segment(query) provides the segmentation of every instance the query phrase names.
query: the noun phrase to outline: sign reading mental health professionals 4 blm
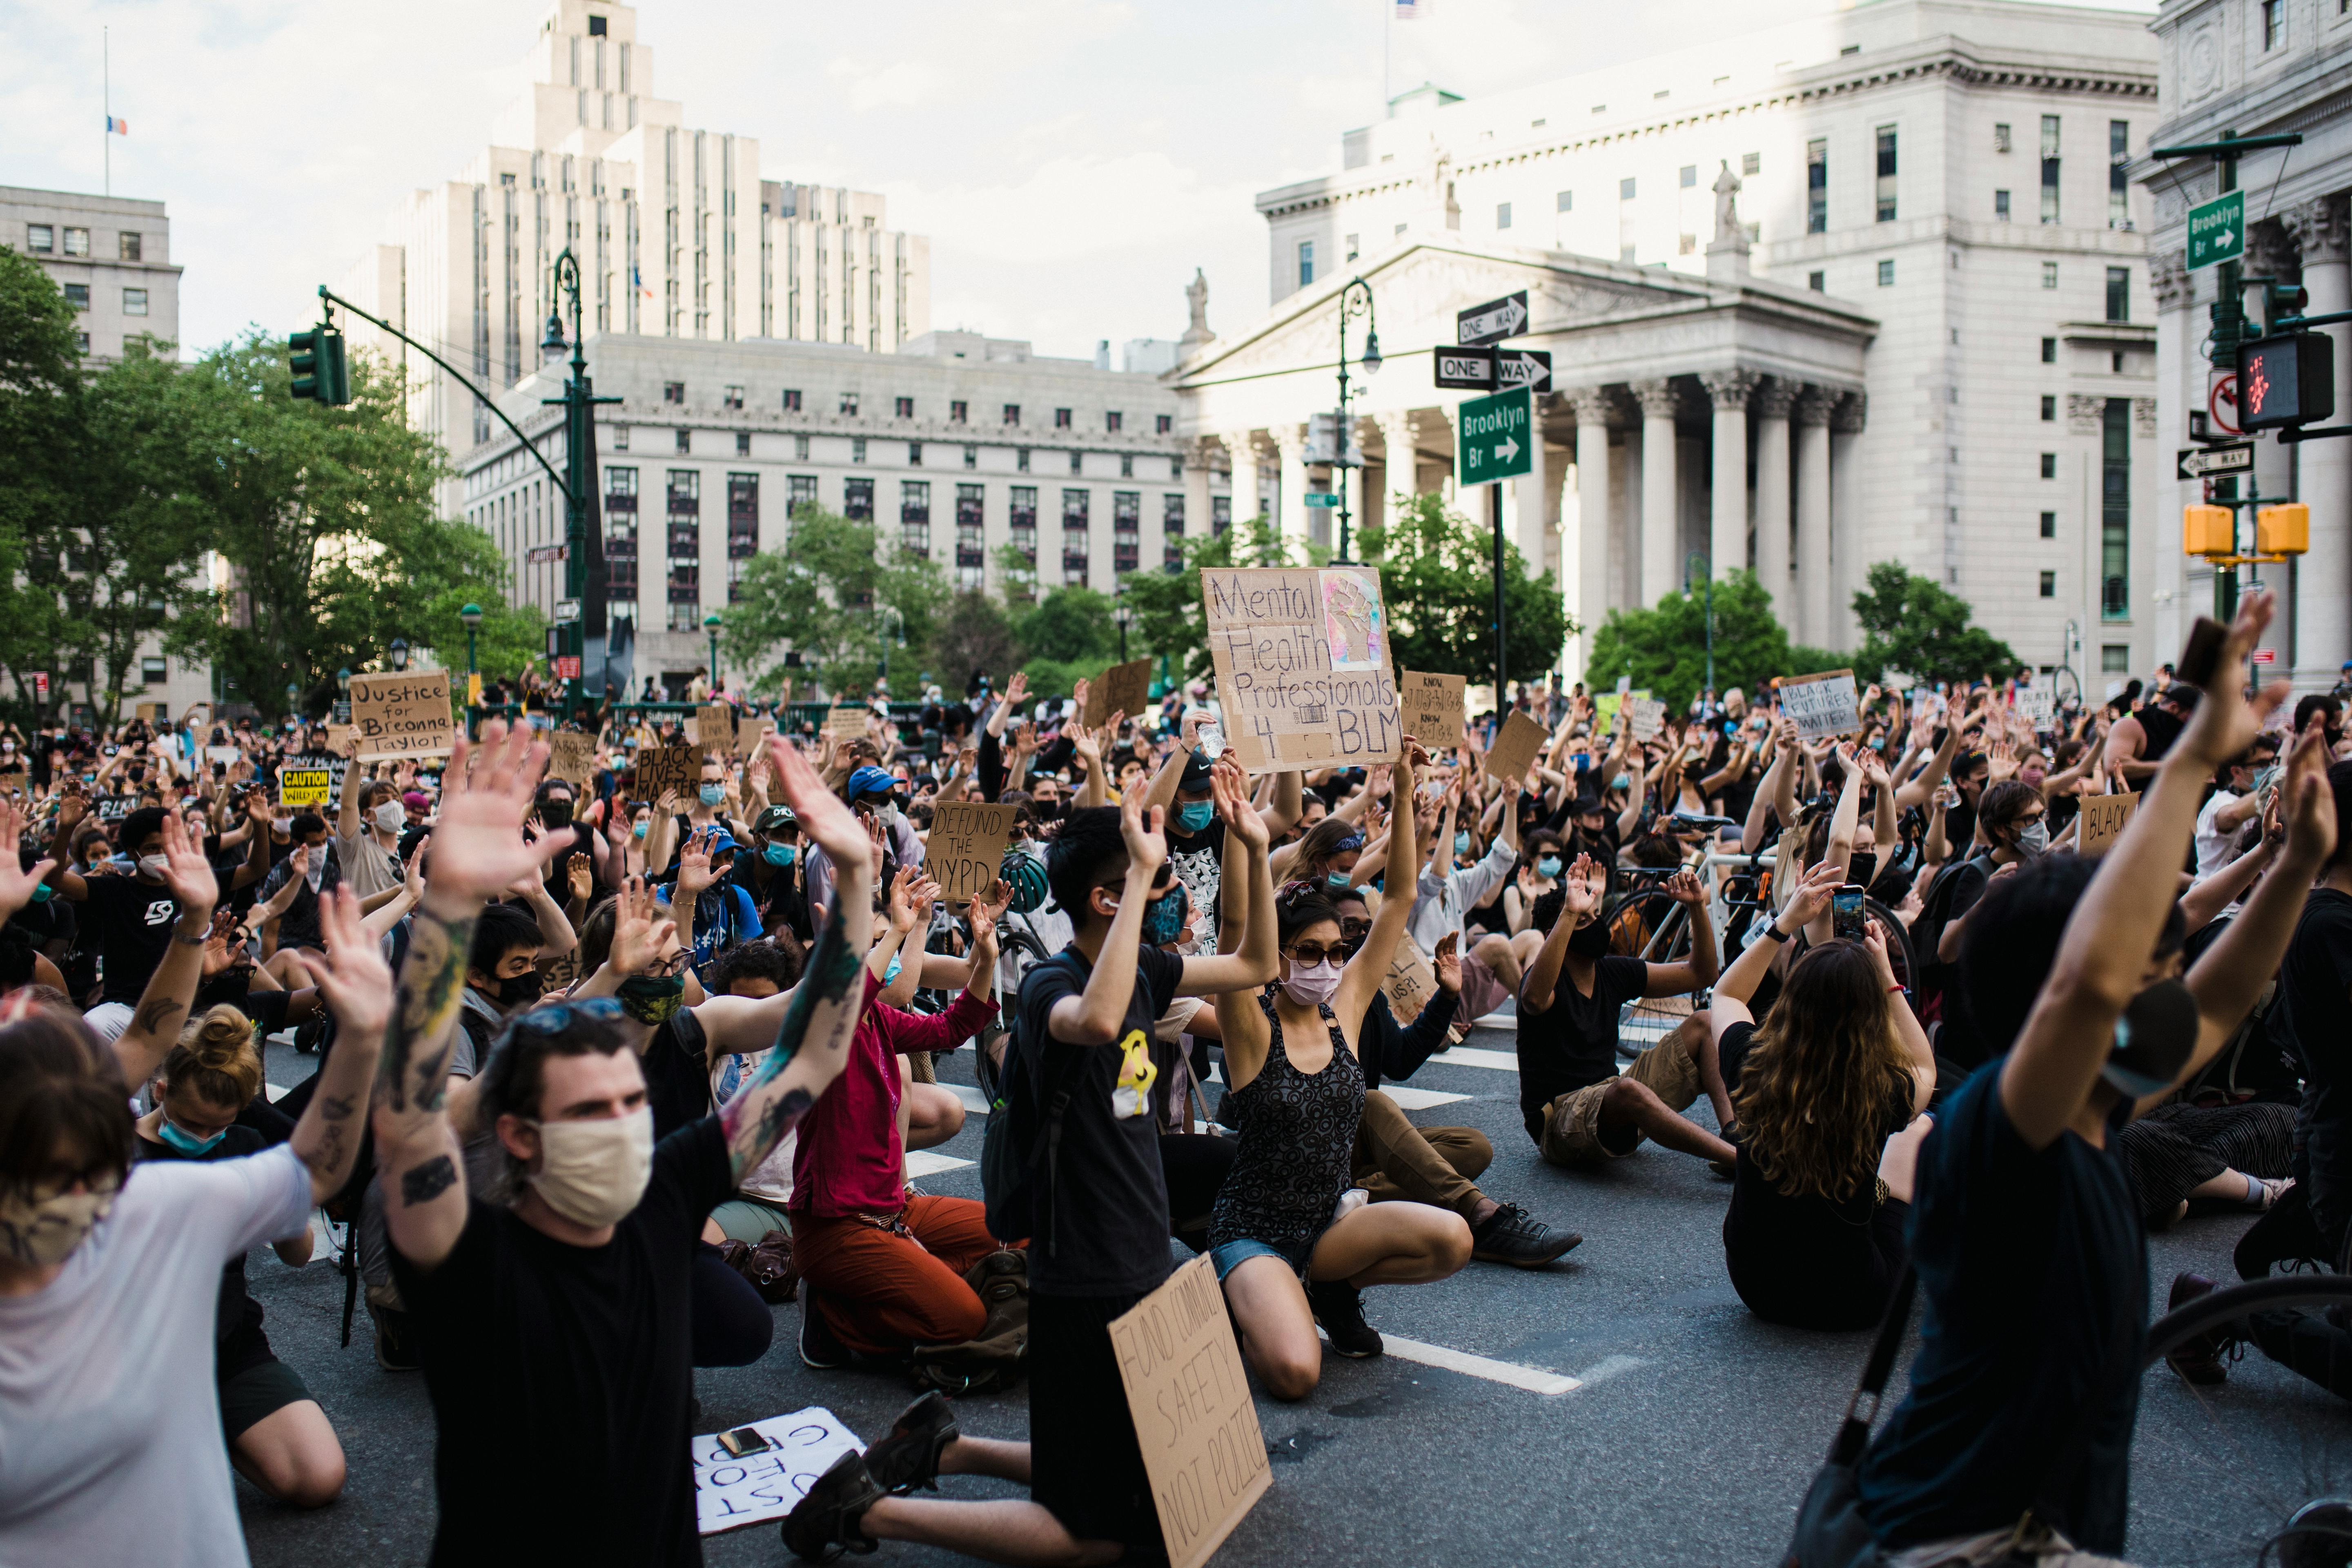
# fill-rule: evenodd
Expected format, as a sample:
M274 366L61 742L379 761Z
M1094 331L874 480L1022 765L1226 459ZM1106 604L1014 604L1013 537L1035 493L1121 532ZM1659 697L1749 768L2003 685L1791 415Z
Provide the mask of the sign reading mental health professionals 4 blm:
M2187 269L2193 269L2242 258L2244 246L2243 191L2233 191L2191 207L2188 218Z
M1457 447L1455 471L1457 485L1476 485L1523 475L1531 471L1531 393L1522 385L1485 398L1469 400L1458 406L1455 422Z

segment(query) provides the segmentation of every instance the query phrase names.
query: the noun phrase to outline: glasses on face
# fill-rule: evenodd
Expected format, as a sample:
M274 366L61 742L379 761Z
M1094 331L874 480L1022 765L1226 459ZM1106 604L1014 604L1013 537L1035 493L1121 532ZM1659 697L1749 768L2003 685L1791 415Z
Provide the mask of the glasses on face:
M1328 959L1335 963L1343 963L1349 953L1343 944L1326 945L1318 942L1304 942L1295 945L1289 952L1294 963L1310 967L1320 965Z
M619 1002L612 997L596 996L534 1005L507 1020L500 1032L504 1035L520 1031L541 1035L559 1035L582 1018L612 1019L623 1016Z

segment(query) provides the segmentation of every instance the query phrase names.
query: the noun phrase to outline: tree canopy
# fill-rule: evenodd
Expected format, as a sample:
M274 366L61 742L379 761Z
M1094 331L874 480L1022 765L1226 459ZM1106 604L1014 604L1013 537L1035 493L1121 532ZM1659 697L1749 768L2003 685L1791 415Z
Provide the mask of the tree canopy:
M1708 647L1706 595L1703 590L1694 594L1668 593L1654 607L1612 610L1595 636L1586 665L1588 686L1607 689L1622 675L1679 711L1705 685ZM1714 588L1714 658L1717 691L1738 688L1752 693L1762 680L1775 676L1811 672L1792 668L1792 651L1785 631L1772 614L1771 596L1751 572L1741 570L1731 573Z
M1402 501L1389 523L1365 527L1361 536L1364 559L1379 566L1389 615L1391 652L1400 669L1466 673L1472 680L1491 679L1494 662L1493 607L1495 574L1492 534L1445 508L1440 496L1420 495ZM1507 540L1503 544L1507 679L1531 681L1553 668L1568 637L1579 629L1565 609L1558 583L1549 570L1537 575Z
M721 612L720 646L728 660L751 673L754 690L773 693L794 669L784 662L789 651L834 694L864 693L895 657L902 678L917 674L951 594L939 565L894 545L884 558L876 527L810 506L795 511L784 547L754 555L745 565L736 600Z
M1865 589L1855 594L1852 605L1866 636L1853 663L1859 679L1877 679L1890 668L1924 682L1972 680L1986 676L1997 680L2014 675L2021 663L2006 643L1971 622L1971 605L1928 576L1911 573L1897 562L1883 562L1870 567Z

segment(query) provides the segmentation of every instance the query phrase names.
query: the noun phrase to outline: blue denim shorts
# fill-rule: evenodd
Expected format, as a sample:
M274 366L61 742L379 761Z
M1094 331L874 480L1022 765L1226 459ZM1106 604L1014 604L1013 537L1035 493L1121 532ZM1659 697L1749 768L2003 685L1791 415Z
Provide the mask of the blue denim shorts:
M1209 1254L1221 1283L1244 1261L1254 1257L1270 1257L1282 1260L1295 1274L1304 1275L1303 1265L1275 1246L1252 1238L1238 1238L1213 1247Z

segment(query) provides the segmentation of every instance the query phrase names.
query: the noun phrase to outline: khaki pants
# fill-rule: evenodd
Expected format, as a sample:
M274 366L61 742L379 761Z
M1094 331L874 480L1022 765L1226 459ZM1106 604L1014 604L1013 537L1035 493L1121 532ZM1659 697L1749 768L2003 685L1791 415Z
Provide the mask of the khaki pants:
M1614 1143L1603 1140L1599 1124L1602 1102L1612 1080L1605 1079L1554 1099L1547 1105L1538 1146L1542 1159L1559 1165L1591 1167L1633 1153L1643 1138L1638 1129L1622 1129ZM1680 1030L1637 1056L1621 1075L1648 1087L1669 1110L1680 1112L1695 1102L1703 1089L1698 1069Z
M1372 1201L1413 1201L1444 1208L1467 1218L1485 1196L1472 1181L1491 1163L1494 1149L1485 1135L1470 1128L1419 1128L1409 1122L1401 1108L1383 1092L1368 1091L1352 1155L1352 1181L1368 1191Z

